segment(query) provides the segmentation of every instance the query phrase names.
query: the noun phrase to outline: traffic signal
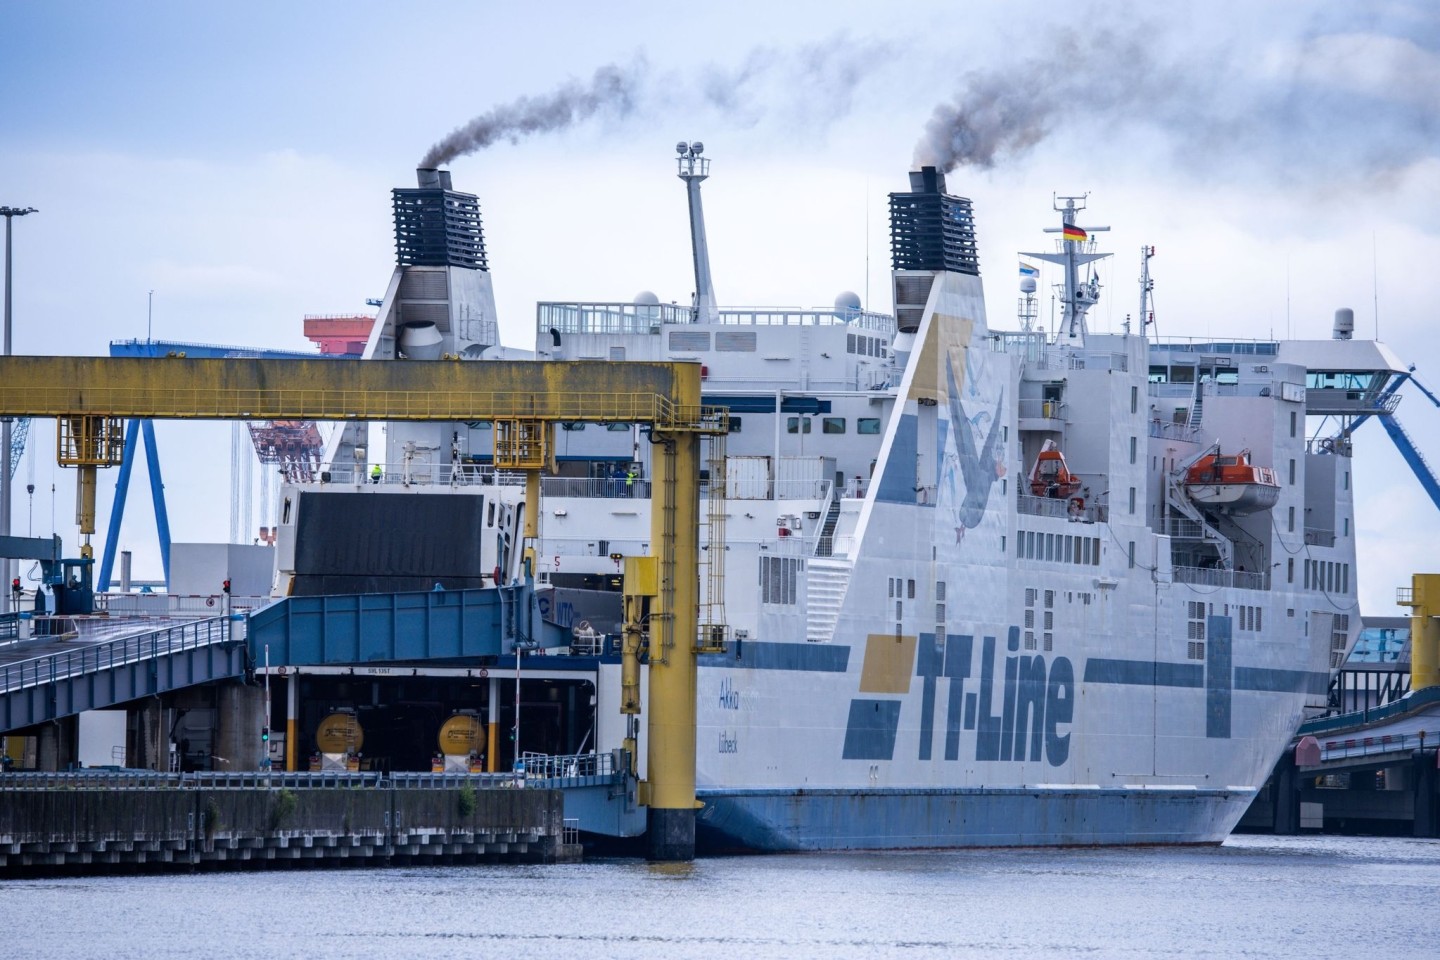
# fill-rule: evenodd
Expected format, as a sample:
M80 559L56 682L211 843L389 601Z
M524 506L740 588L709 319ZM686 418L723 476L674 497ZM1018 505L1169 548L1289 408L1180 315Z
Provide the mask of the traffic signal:
M270 730L268 726L262 727L261 734L261 741L267 743L270 739Z
M222 590L224 594L229 595L231 592L231 580L227 578L222 583Z
M18 577L14 577L11 582L11 588L12 594L18 597L21 591L21 579Z

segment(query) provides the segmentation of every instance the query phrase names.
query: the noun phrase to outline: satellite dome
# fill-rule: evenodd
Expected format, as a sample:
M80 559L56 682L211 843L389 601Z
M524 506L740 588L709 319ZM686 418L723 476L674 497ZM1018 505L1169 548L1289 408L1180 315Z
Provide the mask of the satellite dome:
M841 317L853 316L861 312L861 299L854 291L844 291L837 295L834 301L834 309L836 316Z
M660 301L654 292L647 290L642 290L633 297L633 303L636 305L658 305Z
M1032 277L1027 276L1020 279L1020 289L1022 293L1030 294L1035 292L1037 288L1036 280Z

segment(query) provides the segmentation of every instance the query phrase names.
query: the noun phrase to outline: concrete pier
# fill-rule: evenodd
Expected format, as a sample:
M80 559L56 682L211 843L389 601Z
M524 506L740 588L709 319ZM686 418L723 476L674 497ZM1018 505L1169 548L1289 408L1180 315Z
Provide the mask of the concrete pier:
M74 787L15 784L0 790L0 876L17 877L70 873L101 873L227 867L255 868L297 863L360 864L458 863L498 860L545 862L579 859L579 844L566 843L562 791L481 785L409 786L389 781L311 786L302 778L277 778L267 787L262 776L179 780L183 786L134 784L117 790L115 780L76 778Z

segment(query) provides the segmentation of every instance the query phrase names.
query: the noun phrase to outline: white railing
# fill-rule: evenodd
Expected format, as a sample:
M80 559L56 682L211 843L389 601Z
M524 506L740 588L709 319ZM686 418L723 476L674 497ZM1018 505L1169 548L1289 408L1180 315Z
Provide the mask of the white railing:
M562 334L615 334L628 335L653 333L662 325L686 326L692 323L692 308L688 305L672 304L640 304L620 302L571 303L542 302L537 305L537 333L547 337L551 328ZM718 314L718 324L732 326L800 326L849 325L885 333L894 333L895 321L890 315L860 311L809 310L776 307L722 309Z
M1067 405L1064 401L1021 398L1018 402L1018 414L1021 419L1051 419L1064 420L1066 412Z
M1249 572L1241 570L1182 566L1173 566L1174 581L1202 586L1221 587L1230 587L1255 590L1269 590L1269 577L1268 572Z
M571 779L609 776L615 772L614 757L612 753L594 753L558 756L522 751L521 757L527 782L538 780Z
M187 616L199 618L221 616L228 612L235 613L257 609L272 602L272 598L264 596L227 596L222 593L206 595L183 595L163 593L110 593L95 593L95 610L113 617L164 617Z

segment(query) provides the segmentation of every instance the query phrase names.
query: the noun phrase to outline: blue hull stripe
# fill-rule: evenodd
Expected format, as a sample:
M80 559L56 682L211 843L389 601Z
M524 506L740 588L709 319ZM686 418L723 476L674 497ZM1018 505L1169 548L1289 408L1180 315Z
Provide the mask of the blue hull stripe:
M1183 664L1151 661L1089 658L1086 663L1083 682L1154 686L1198 688L1204 687L1204 667L1200 664Z
M1329 688L1330 678L1329 673L1246 667L1236 667L1235 672L1235 688L1241 690L1294 693L1325 694Z
M745 640L733 642L733 652L700 656L698 660L700 666L843 673L847 671L851 647L831 644L762 642Z

